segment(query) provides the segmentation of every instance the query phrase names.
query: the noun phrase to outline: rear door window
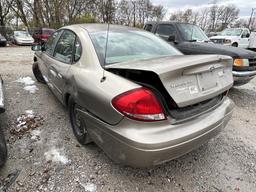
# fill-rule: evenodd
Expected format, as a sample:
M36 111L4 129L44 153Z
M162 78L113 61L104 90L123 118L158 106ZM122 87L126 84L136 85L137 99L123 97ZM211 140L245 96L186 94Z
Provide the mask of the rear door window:
M246 29L245 29L242 34L242 38L246 38L248 34L250 34L248 30Z
M82 47L79 39L78 38L77 36L75 43L74 58L74 62L76 62L80 59L82 52Z
M54 48L59 36L61 32L62 31L58 31L54 33L48 40L45 46L45 51L48 55L52 56L53 54Z
M62 34L56 46L54 54L54 58L55 58L60 61L66 63L71 63L72 61L73 51L76 38L76 35L72 32L68 30L65 30Z

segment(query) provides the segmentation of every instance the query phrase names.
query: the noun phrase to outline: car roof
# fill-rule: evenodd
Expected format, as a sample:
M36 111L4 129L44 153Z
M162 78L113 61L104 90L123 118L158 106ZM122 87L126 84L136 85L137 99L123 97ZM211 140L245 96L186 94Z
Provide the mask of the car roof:
M223 30L228 29L235 29L235 30L239 29L243 30L244 29L248 29L246 28L235 28L229 27L231 28L226 28Z
M108 27L108 24L75 24L77 25L72 25L65 27L63 27L63 29L67 28L72 29L78 28L82 28L86 30L90 33L96 32L107 31ZM124 26L120 25L116 25L110 24L109 26L109 30L112 31L124 31L122 30L126 31L128 30L132 31L130 30L139 31L144 31L144 30L132 27Z
M28 32L24 30L16 30L18 31L13 31L16 32Z
M154 21L150 21L145 24L154 24L152 25L157 24L188 24L195 25L190 23L185 22L171 21L162 21L158 22Z

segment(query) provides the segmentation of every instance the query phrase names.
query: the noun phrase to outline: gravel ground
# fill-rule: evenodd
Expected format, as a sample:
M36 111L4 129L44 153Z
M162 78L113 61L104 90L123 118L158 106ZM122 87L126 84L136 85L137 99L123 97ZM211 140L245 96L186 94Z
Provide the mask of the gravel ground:
M240 192L256 192L256 121L255 117L256 101L256 79L244 86L231 89L230 96L236 105L232 119L224 130L207 144L192 152L168 163L148 169L136 169L115 164L94 144L85 147L78 144L72 133L66 109L60 104L46 86L32 81L28 78L19 79L23 77L30 77L35 81L31 69L33 54L29 47L8 47L0 49L0 72L5 83L5 91L7 112L0 117L0 125L6 135L9 155L7 163L0 171L2 191L76 191L125 191L129 192L138 191L175 191ZM36 121L27 120L24 125L20 119L16 119L22 115L26 118L36 117ZM17 130L17 124L26 131ZM31 93L31 85L36 93Z

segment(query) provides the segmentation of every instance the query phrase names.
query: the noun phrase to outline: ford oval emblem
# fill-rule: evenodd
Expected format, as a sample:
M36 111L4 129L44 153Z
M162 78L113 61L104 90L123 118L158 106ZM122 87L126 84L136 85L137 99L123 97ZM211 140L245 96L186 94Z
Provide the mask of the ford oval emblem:
M211 71L209 72L214 72L212 71L216 68L213 66L211 66L209 70Z

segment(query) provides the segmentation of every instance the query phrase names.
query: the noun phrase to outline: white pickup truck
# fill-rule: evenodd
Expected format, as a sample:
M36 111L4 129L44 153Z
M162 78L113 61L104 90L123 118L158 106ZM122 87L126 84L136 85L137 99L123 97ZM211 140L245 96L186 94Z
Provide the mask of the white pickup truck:
M256 49L256 32L251 32L250 34L250 30L246 28L225 28L218 36L214 36L210 38L211 41L218 44L228 45L231 46L244 48L249 49Z

